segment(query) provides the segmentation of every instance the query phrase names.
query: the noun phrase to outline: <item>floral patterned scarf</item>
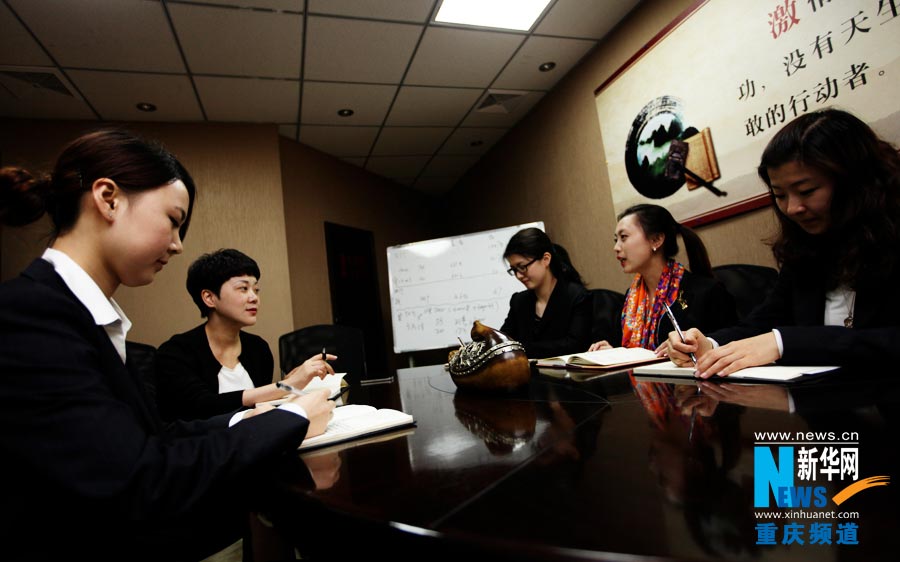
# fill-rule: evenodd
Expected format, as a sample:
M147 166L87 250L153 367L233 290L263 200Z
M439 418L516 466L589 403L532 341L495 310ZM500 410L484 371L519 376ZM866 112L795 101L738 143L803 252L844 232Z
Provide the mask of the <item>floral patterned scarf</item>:
M638 347L655 350L659 342L655 341L657 328L660 319L665 313L664 303L672 305L678 296L681 281L685 270L684 265L669 259L664 267L654 294L654 302L651 310L649 304L649 293L640 274L636 275L628 291L622 314L622 346L631 348Z

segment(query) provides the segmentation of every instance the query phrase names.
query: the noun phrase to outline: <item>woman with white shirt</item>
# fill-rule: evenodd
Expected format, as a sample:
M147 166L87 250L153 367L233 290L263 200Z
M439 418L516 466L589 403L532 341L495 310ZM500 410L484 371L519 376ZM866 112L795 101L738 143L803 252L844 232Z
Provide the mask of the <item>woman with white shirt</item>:
M260 304L259 284L260 272L258 265L252 258L235 249L222 249L199 257L189 268L186 282L188 291L206 322L187 332L175 335L159 347L156 357L157 381L157 399L163 419L198 419L229 412L242 407L252 407L257 403L280 398L286 394L272 383L273 357L268 345L261 337L247 333L244 329L255 325ZM303 388L314 376L323 377L335 371L319 354L293 369L283 381L297 388ZM327 355L326 360L335 360L337 356Z
M687 330L683 344L676 333L669 333L670 359L683 366L693 365L688 353L696 353L698 377L727 376L736 370L775 362L798 365L856 365L872 361L882 364L900 359L900 299L891 296L900 270L900 155L895 147L883 140L863 121L844 111L829 109L801 115L777 132L764 151L757 172L768 188L779 225L772 249L781 269L777 283L764 302L736 327L715 331L707 336L695 329Z
M7 483L0 518L0 536L5 558L12 560L47 560L59 558L61 550L74 559L199 560L236 541L247 519L242 493L270 460L295 449L307 435L322 434L334 408L324 392L296 398L278 408L264 407L200 421L163 424L141 381L127 371L125 341L131 323L112 297L119 286L147 286L172 257L180 254L193 210L195 187L185 167L166 149L121 130L104 130L83 135L64 148L51 175L34 175L18 166L0 169L0 223L11 227L28 224L47 214L53 227L49 249L15 278L0 285L0 452L0 481Z

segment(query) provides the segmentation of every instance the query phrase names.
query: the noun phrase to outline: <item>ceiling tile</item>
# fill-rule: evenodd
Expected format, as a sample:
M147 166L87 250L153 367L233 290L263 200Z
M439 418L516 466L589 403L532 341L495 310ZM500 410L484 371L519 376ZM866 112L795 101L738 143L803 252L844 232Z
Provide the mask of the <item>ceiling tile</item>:
M379 175L394 179L414 179L418 176L420 171L424 168L430 157L428 156L384 156L374 157L369 158L366 165L366 169Z
M96 119L96 115L75 91L71 96L49 88L36 88L29 82L14 78L6 74L0 74L0 116L5 117L55 119ZM69 90L74 90L71 85L59 71L42 67L5 67L4 70L23 72L52 74L59 83Z
M479 89L412 87L404 86L400 89L386 124L390 125L449 126L456 126L473 106L484 90Z
M330 14L366 18L394 20L424 23L429 19L435 0L367 0L363 2L356 0L309 0L309 13L315 13Z
M49 66L53 64L51 60L27 30L21 24L5 4L0 3L0 65L18 65Z
M304 78L310 80L325 80L355 82L399 83L407 67L422 29L420 25L353 20L341 18L308 17Z
M205 4L226 5L238 8L255 8L285 11L302 12L304 0L188 0L187 3L200 4ZM170 7L174 4L181 3L181 0L168 0L167 3Z
M533 37L529 38L493 84L493 88L536 90L549 90L591 49L596 45L595 41L542 37ZM546 62L553 62L557 65L552 70L545 72L539 71L539 66Z
M283 124L278 126L278 131L279 135L288 138L292 140L297 140L298 125L287 125Z
M302 125L300 133L300 142L329 154L339 157L367 157L378 134L379 127L331 126L320 126Z
M42 42L59 64L65 67L167 72L185 72L184 67L161 3L142 0L81 0L77 2L61 2L54 0L8 0L10 4Z
M501 138L505 135L508 129L504 128L488 128L462 127L455 130L446 143L440 150L439 154L454 155L480 155L485 153Z
M462 156L436 155L428 164L421 175L424 177L437 177L441 178L450 177L458 177L465 173L467 170L479 160L479 156L475 155L471 156Z
M299 82L294 81L239 78L207 77L195 77L195 81L203 106L210 121L238 122L273 122L278 123L293 122L297 120Z
M419 177L413 186L416 189L427 193L438 194L448 193L455 185L459 178L441 178Z
M360 84L305 82L303 90L302 124L373 125L380 126L383 122L397 89L397 86ZM352 109L355 113L348 117L337 116L337 111L344 108Z
M641 0L557 0L551 9L536 29L535 34L582 38L600 39L610 31L626 14L638 4Z
M525 38L525 35L435 27L429 27L417 51L404 83L415 85L423 85L485 87L489 86Z
M512 110L507 113L484 112L475 110L471 111L462 124L463 127L510 127L519 121L545 94L544 92L520 92L500 90L491 90L491 92L500 93L510 92L523 94L521 98L517 103Z
M303 19L302 15L180 4L173 4L168 7L191 73L284 78L300 78Z
M203 117L188 76L176 75L142 74L102 71L87 71L69 70L68 75L104 120L145 121L202 121ZM151 103L157 107L157 111L150 113L138 110L135 105L142 102Z
M372 155L384 156L391 155L432 155L448 137L453 130L452 128L425 127L384 127L373 150Z

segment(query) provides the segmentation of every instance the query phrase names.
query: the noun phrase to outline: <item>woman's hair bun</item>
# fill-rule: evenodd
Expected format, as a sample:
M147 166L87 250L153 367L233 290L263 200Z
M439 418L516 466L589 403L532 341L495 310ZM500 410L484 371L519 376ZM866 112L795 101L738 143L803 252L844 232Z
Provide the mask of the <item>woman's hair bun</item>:
M5 167L0 169L0 223L10 226L21 226L32 223L43 215L46 210L46 197L49 191L50 179L44 176L36 177L26 170L18 167Z

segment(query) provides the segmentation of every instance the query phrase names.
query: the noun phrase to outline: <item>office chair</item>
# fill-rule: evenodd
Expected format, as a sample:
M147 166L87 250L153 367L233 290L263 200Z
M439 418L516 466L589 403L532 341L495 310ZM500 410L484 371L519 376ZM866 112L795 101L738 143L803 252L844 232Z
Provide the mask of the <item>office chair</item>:
M778 276L777 270L770 267L746 264L728 264L713 267L713 274L725 287L734 298L737 311L738 319L743 319L757 306L762 303L768 293L774 286Z
M366 365L363 332L358 328L348 325L316 325L305 327L283 335L279 339L279 352L282 377L314 355L321 353L323 347L330 353L339 357L330 363L336 372L346 372L344 379L349 383L358 382L366 378Z
M607 341L614 347L621 346L621 315L626 295L607 289L590 289L593 300L593 318L591 336L591 343L603 340Z
M156 375L154 362L155 358L156 348L152 345L130 341L126 341L126 367L129 372L142 383L147 393L155 404L156 399Z

